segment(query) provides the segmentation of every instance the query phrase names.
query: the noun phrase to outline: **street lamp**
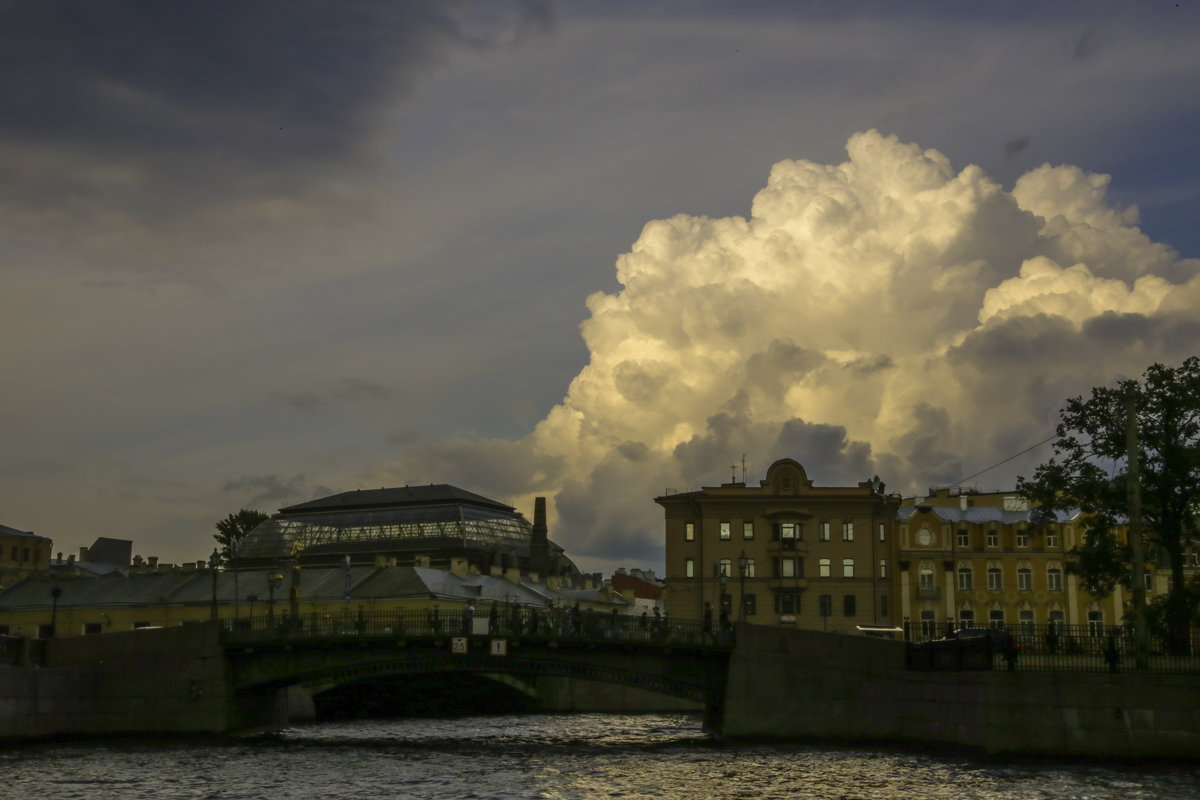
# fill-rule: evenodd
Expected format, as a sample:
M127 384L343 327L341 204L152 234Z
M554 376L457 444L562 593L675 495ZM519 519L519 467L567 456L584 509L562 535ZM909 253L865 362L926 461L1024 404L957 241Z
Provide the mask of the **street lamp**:
M282 582L283 576L276 571L267 578L269 592L268 605L268 628L274 630L274 595L276 587Z
M56 617L58 600L62 593L61 587L55 586L51 589L52 603L52 614L50 626L50 637L54 637L56 633Z
M714 574L717 579L719 588L718 603L718 609L725 609L725 590L727 581L729 576L721 561L714 564Z
M215 547L209 559L209 567L212 574L212 589L210 613L210 619L215 620L219 619L218 605L217 600L218 578L218 567L221 561L219 551Z
M740 606L739 615L739 621L744 621L745 613L745 581L751 560L746 555L743 550L738 559L739 570L740 574L740 589L739 602Z

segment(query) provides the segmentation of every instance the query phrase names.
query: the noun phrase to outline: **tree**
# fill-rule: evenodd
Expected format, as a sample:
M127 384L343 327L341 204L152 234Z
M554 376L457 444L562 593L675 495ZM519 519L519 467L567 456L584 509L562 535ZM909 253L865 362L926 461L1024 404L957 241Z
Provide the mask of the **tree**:
M226 560L230 560L236 548L249 532L263 522L269 519L269 515L256 510L248 509L241 509L237 514L232 514L216 523L218 533L214 534L214 538L220 546L221 557Z
M1070 551L1074 562L1068 566L1089 593L1099 596L1110 595L1118 583L1130 587L1135 545L1141 548L1147 564L1168 564L1171 574L1170 592L1162 605L1168 645L1175 653L1187 650L1188 630L1194 616L1183 574L1188 543L1196 540L1196 507L1200 485L1200 358L1192 357L1176 368L1153 363L1139 380L1122 381L1118 386L1093 388L1090 399L1070 398L1060 413L1053 458L1037 468L1032 479L1018 478L1018 486L1035 507L1035 522L1049 522L1054 512L1077 508L1086 531L1084 542ZM1130 415L1137 422L1136 469L1130 470L1127 435ZM1131 483L1137 484L1140 513L1134 518L1130 513ZM1141 542L1133 542L1121 537L1121 530L1135 530L1140 520Z

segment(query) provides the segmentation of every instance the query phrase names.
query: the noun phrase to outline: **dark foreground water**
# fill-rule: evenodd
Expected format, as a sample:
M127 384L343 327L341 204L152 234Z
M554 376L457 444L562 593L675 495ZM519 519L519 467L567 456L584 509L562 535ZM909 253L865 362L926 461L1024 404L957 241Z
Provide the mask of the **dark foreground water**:
M989 800L1197 800L1200 796L1200 764L1132 765L1038 761L1013 762L906 751L805 746L715 745L700 735L697 717L668 715L634 716L596 714L479 717L453 720L365 720L300 727L267 736L232 740L164 741L125 739L23 746L0 751L0 798L40 800L130 798L432 798L655 798L659 800L725 798L782 798L911 800L930 798L983 798Z

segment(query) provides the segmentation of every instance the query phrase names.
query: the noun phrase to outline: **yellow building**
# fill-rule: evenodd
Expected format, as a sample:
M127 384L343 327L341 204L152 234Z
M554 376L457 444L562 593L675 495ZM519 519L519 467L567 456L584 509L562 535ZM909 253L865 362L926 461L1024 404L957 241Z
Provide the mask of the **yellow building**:
M860 625L894 625L895 569L891 539L900 497L885 495L878 478L850 487L816 487L800 464L790 458L774 462L758 487L736 482L656 497L665 514L667 604L673 617L702 618L709 607L719 625L721 611L730 620L831 631L856 632Z
M214 570L203 563L133 567L127 575L59 579L49 574L38 575L0 592L0 635L36 637L87 635L152 627L167 627L212 619L214 615L236 627L263 628L286 618L299 621L297 630L353 629L362 616L372 620L399 612L440 615L448 629L466 614L484 620L493 610L564 611L578 602L580 608L600 614L625 613L633 606L606 586L593 586L589 580L540 582L513 569L482 575L462 559L454 559L449 570L380 564L231 570Z
M50 539L6 526L0 524L0 588L13 584L38 571L47 569L50 565L52 544Z
M921 497L906 499L897 516L901 621L919 623L925 635L941 635L960 627L1020 626L1030 633L1048 626L1085 625L1100 636L1106 627L1124 622L1123 607L1128 595L1119 587L1110 598L1094 598L1081 589L1077 577L1067 574L1067 553L1082 542L1084 531L1077 514L1063 515L1053 524L1034 526L1026 499L1013 493L981 493L955 488L941 488ZM1152 573L1147 579L1148 597L1167 588Z

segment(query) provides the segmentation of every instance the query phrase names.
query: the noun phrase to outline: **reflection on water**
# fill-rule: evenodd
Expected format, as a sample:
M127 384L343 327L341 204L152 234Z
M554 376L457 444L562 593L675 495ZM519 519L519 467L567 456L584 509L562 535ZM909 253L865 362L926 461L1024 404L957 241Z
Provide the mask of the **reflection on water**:
M1200 767L1188 765L1119 766L1063 762L1012 762L900 750L827 748L808 745L719 745L700 735L698 717L682 715L595 715L478 716L452 720L364 720L299 727L260 737L203 741L124 739L15 747L0 753L0 798L229 798L660 798L778 798L914 800L921 798L982 798L986 800L1196 800L1200 795Z

